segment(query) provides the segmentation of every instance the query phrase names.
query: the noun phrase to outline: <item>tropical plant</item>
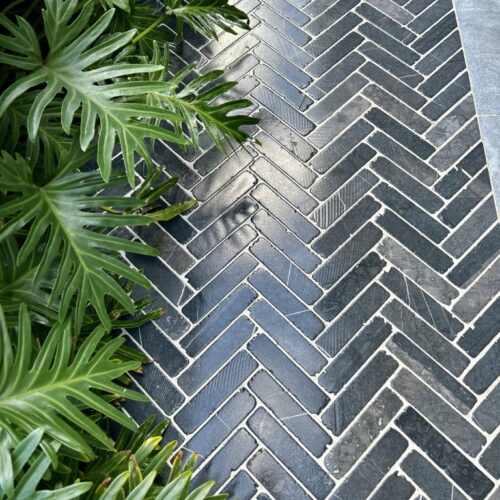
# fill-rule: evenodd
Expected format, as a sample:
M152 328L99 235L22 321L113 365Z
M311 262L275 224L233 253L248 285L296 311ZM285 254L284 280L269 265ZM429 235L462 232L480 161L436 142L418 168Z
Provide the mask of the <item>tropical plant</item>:
M151 286L144 275L125 261L128 252L154 256L159 252L147 245L126 237L125 227L167 221L193 206L194 201L168 205L165 194L177 183L150 156L150 146L157 140L198 149L202 132L208 134L222 151L250 140L248 128L257 121L245 113L251 101L224 99L236 83L224 81L222 70L199 75L195 64L172 72L169 64L172 50L177 50L189 29L207 38L248 28L248 17L226 0L164 0L160 8L145 0L10 0L0 12L0 129L8 132L0 135L0 498L69 498L201 500L222 499L223 495L209 496L211 482L191 488L191 476L197 455L183 462L174 442L160 446L166 423L153 428L151 419L140 427L119 408L123 398L145 399L143 395L129 389L129 372L140 372L148 357L130 347L115 332L158 317L162 310L149 308L149 301L137 294L137 287ZM109 432L110 422L122 429L116 441ZM137 161L148 168L137 171Z
M51 457L55 456L60 447L59 442L45 442L43 451L40 447L44 433L42 429L36 429L20 441L17 441L8 434L5 429L0 427L0 500L9 499L23 499L32 498L36 500L49 499L65 500L79 497L92 488L93 483L76 481L63 487L61 484L52 484L49 489L39 489L45 475L51 472Z

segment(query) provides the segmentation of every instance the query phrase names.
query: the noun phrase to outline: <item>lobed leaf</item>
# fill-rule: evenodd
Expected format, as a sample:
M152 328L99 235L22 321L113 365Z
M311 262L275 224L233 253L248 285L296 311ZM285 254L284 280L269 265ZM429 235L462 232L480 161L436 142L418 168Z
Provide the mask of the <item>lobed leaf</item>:
M80 143L82 150L86 151L98 132L98 164L104 179L109 182L111 171L111 163L116 142L120 144L129 183L133 186L135 167L134 155L138 154L150 165L151 161L145 139L161 139L180 144L188 144L188 139L165 128L145 123L144 118L159 118L168 123L174 123L182 119L173 113L146 105L138 106L122 101L123 96L142 95L158 89L158 83L147 80L135 80L139 75L154 72L161 68L151 64L133 63L120 63L107 66L102 64L115 53L129 44L136 30L112 34L102 39L112 20L114 9L109 10L88 27L93 10L93 2L87 2L79 13L77 0L45 0L46 8L42 12L49 50L44 58L34 29L22 18L17 18L17 24L0 15L0 22L9 32L11 36L0 36L0 62L28 72L17 80L0 95L0 117L4 114L15 101L29 91L42 86L32 104L27 117L28 139L33 142L37 139L45 111L58 96L63 95L61 117L62 128L69 133L77 111L81 109L80 120ZM122 83L114 83L110 81L119 77L136 78Z
M72 334L71 321L67 320L54 326L50 331L39 352L33 357L31 326L27 308L24 304L20 310L17 332L17 343L14 348L4 324L0 339L0 350L5 377L0 382L0 425L15 427L28 433L40 428L58 442L91 458L94 454L84 435L89 435L107 449L112 449L114 443L106 434L82 409L90 408L129 428L136 428L132 420L104 399L100 394L109 394L141 400L145 397L112 382L128 371L138 368L139 362L120 362L113 356L125 339L117 338L100 346L100 341L106 333L103 327L96 328L83 342L73 357L72 352Z
M135 211L146 206L149 201L137 198L108 196L104 194L94 196L95 192L107 187L99 174L92 171L82 172L78 170L92 158L94 149L82 154L76 142L69 151L63 153L56 176L39 186L35 180L33 168L20 155L12 156L4 152L0 157L0 189L12 193L11 197L0 205L0 217L6 221L0 229L0 244L10 241L9 245L0 248L10 254L11 270L25 268L29 274L22 274L12 287L13 278L3 280L7 285L6 289L0 288L0 297L9 297L15 300L23 299L21 293L28 296L25 301L37 311L50 313L57 304L59 321L63 320L70 309L75 308L75 328L80 329L89 303L93 306L101 322L109 329L113 326L106 305L106 298L111 297L131 315L137 310L129 294L124 291L115 277L119 276L144 287L150 287L149 281L139 272L131 268L119 258L118 251L140 253L146 255L157 255L157 250L142 243L127 240L102 231L125 226L145 225L156 221L169 219L191 206L191 201L146 214L103 211L102 207L110 206ZM21 230L26 231L27 235L21 247L16 252L11 238ZM46 299L47 293L32 292L28 287L47 289L43 285L49 277L53 277L50 281L50 298ZM114 182L122 182L124 177L114 176ZM41 247L43 255L39 256Z
M234 27L238 27L246 30L250 29L248 17L243 11L232 5L230 5L228 0L191 0L185 3L180 0L165 0L165 7L167 15L175 15L177 22L177 32L180 38L183 39L183 27L185 23L192 29L202 34L208 38L218 38L217 28L229 33L236 34Z

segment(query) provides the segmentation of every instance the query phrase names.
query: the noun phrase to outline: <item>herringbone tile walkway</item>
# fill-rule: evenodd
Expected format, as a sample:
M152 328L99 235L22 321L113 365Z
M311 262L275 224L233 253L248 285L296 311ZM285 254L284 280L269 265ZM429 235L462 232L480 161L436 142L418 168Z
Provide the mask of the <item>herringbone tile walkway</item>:
M499 405L500 231L455 17L451 0L241 0L238 5L250 15L253 29L236 37L225 34L212 43L193 35L180 56L189 62L199 59L204 69L228 68L227 78L241 81L233 96L249 96L256 104L250 112L262 120L253 132L260 143L226 157L204 139L202 150L182 152L157 142L154 158L180 181L169 202L195 196L201 203L188 214L169 223L139 230L137 236L161 250L161 261L137 256L131 261L155 282L155 302L166 310L162 319L129 334L154 360L136 382L154 401L150 407L128 405L129 412L139 420L150 411L173 418L170 436L180 439L184 453L201 452L197 481L215 478L218 488L240 499L321 499L492 498L500 470Z

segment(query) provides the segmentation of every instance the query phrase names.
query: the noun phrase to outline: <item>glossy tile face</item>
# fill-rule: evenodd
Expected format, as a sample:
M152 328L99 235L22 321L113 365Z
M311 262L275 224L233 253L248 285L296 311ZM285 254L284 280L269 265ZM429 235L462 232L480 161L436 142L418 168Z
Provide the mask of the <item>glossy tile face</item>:
M162 319L129 333L129 342L143 348L154 361L135 381L154 401L149 405L128 404L128 411L140 421L148 412L173 419L168 438L177 439L186 456L197 450L200 455L195 484L214 479L217 489L241 500L342 499L493 498L499 474L500 372L500 229L452 0L240 0L237 5L249 13L253 29L236 37L223 33L217 42L192 35L177 58L202 61L202 72L221 67L240 84L230 96L253 99L251 113L261 120L250 132L259 142L225 156L202 137L202 150L184 152L157 141L154 156L180 184L168 202L195 197L200 204L174 221L137 230L136 236L160 249L160 260L139 256L129 259L153 281L151 295L166 312Z

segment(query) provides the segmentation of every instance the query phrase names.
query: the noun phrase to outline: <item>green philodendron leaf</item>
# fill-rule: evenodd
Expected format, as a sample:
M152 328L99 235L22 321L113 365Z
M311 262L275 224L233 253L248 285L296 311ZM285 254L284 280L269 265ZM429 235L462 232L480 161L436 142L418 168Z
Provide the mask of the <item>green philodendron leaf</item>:
M104 8L112 9L110 8L116 7L122 10L127 13L130 13L130 4L129 0L99 0L99 1Z
M20 153L34 166L40 158L47 168L56 163L64 150L68 150L71 145L71 137L66 134L61 125L61 100L55 99L44 111L38 129L38 134L35 141L28 141L26 127L30 111L38 92L29 92L14 101L7 109L0 119L0 130L9 130L9 133L0 138L0 148L12 154L16 152ZM71 134L76 135L76 131L74 127ZM42 151L43 158L39 155Z
M15 441L0 427L0 479L0 499L27 499L40 500L44 499L59 500L78 498L92 488L92 482L78 482L65 486L60 486L49 491L38 489L44 477L50 469L51 463L50 455L56 453L61 445L57 443L42 442L43 429L37 429L33 431L23 439Z
M86 3L78 14L78 0L45 0L46 8L42 12L45 32L49 49L47 54L43 56L37 34L25 19L19 17L16 24L4 16L0 16L0 23L11 35L0 37L0 62L25 71L25 74L6 89L0 97L0 117L15 100L30 90L41 86L28 114L27 125L28 134L31 141L36 141L45 110L57 96L64 95L62 102L61 121L64 132L69 133L77 111L81 108L80 127L80 144L83 151L87 150L94 139L98 128L98 142L97 161L103 177L106 181L110 179L112 158L116 141L120 144L129 183L133 186L135 168L134 155L139 153L149 165L151 161L145 139L160 139L180 144L188 144L187 139L172 131L141 120L156 118L172 124L182 119L174 113L142 104L124 102L123 97L143 95L163 88L164 83L137 79L138 75L151 73L162 68L151 64L131 63L105 64L110 56L130 43L136 30L120 33L115 33L103 38L114 14L113 9L107 11L93 24L89 26L93 10L93 2ZM115 81L124 78L128 81Z
M11 236L0 241L0 305L6 314L8 325L17 324L17 319L20 303L26 303L37 321L43 324L51 324L57 321L58 317L57 303L51 303L49 290L53 287L56 275L56 270L53 266L37 280L37 274L43 255L39 252L35 252L27 259L19 265L17 261L19 253L19 247L15 237Z
M167 15L174 15L177 20L177 31L180 38L183 39L183 27L185 23L192 29L203 34L208 38L218 38L216 29L217 27L226 32L237 34L232 27L237 27L247 30L250 28L247 14L229 3L229 0L191 0L185 4L182 0L165 0L165 10Z
M229 100L224 102L227 92L236 86L237 82L217 82L223 75L223 70L214 70L193 79L188 83L184 84L184 79L195 70L197 64L191 64L182 69L167 81L167 85L163 89L147 93L146 103L153 107L162 107L182 117L182 123L174 123L174 128L180 135L184 127L194 147L199 147L199 135L200 131L199 122L201 122L217 146L224 151L226 147L225 141L233 141L238 144L242 144L250 139L248 132L241 127L249 127L258 123L258 118L236 113L250 107L253 103L247 99ZM161 51L159 46L155 43L151 63L155 65L163 65L162 70L150 74L147 78L163 81L167 77L168 63L168 50Z
M111 24L111 28L113 32L121 32L135 29L137 34L133 40L134 45L138 46L140 50L143 54L151 54L153 49L153 42L163 45L169 42L173 42L174 34L163 26L159 26L155 29L148 29L158 21L158 9L152 4L142 3L142 0L130 0L130 12L128 13L120 10L116 12Z
M107 186L97 172L92 171L82 172L78 170L93 157L93 149L83 154L76 143L62 155L57 175L39 186L34 178L33 169L20 155L12 156L4 152L0 157L0 189L12 194L0 207L0 217L6 221L0 229L0 244L23 229L28 233L16 256L16 266L22 266L43 246L43 255L33 278L35 283L56 267L55 275L49 303L59 306L59 320L64 319L70 309L74 307L76 329L82 325L88 303L93 306L101 322L109 329L112 325L106 305L106 296L112 297L130 314L135 313L135 305L129 294L125 292L117 281L116 275L142 286L149 287L149 281L139 272L131 268L116 256L119 251L140 253L146 255L158 255L156 250L144 244L131 241L103 232L104 228L109 229L125 226L145 225L160 220L168 220L193 205L190 201L151 213L143 214L102 211L103 206L137 211L148 203L138 198L94 194ZM124 182L124 176L114 175L114 182Z
M12 344L11 335L4 323L0 322L1 377L0 382L0 425L14 427L27 433L39 428L58 442L90 458L95 454L87 442L86 435L91 436L107 449L113 449L113 442L99 426L83 412L81 408L90 408L127 427L134 429L135 425L131 419L108 402L99 394L108 394L140 400L147 400L144 396L118 385L113 381L129 371L138 368L139 362L120 362L113 356L125 339L116 338L100 346L100 342L106 332L105 327L99 327L91 333L79 347L76 353L72 355L72 327L70 319L58 324L52 328L37 355L33 358L31 325L27 308L24 304L20 310L18 326L16 330L16 345Z

